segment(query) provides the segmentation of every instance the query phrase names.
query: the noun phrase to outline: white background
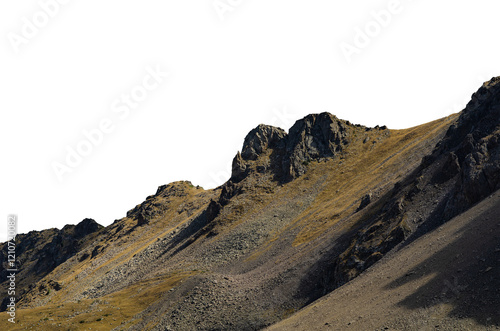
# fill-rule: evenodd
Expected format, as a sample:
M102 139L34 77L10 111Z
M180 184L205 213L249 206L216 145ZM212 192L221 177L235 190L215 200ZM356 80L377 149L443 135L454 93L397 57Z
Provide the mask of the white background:
M401 0L396 14L377 24L372 12L386 11L392 1L272 0L220 0L232 10L217 12L213 0L181 1L73 0L63 5L44 23L41 5L50 1L2 1L0 5L0 93L1 124L0 219L11 213L19 214L19 232L76 224L88 216L105 226L120 218L163 184L179 180L189 180L206 188L215 187L229 177L229 165L248 131L260 123L271 124L288 129L294 121L308 114L328 111L343 119L369 126L385 125L393 129L410 127L460 111L482 82L500 74L500 48L498 42L498 1L459 1ZM69 173L65 173L60 182L53 169L53 162L64 164L68 148L74 148L85 139L82 131L96 129L103 118L111 119L115 128ZM169 77L123 120L111 109L114 101L142 83L148 66L169 72ZM368 28L372 37L347 61L340 46L343 42L353 45L359 31ZM34 16L40 18L38 32L15 47L13 35L23 37L26 21L33 22ZM0 224L1 239L5 240L6 227Z

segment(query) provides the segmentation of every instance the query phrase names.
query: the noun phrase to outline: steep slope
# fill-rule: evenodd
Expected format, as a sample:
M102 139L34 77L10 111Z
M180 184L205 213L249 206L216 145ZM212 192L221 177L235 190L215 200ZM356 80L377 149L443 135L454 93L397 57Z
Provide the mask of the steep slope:
M204 190L187 182L177 182L159 187L156 193L128 212L126 217L99 231L89 244L45 275L20 298L19 329L32 327L57 330L62 322L72 329L186 330L191 329L259 329L281 320L356 277L396 247L407 244L472 206L499 188L498 101L500 84L494 79L483 86L462 113L406 130L390 130L384 127L368 128L341 120L327 113L309 115L295 123L288 133L278 128L260 125L246 136L241 153L234 157L232 176L225 184L215 190ZM48 293L37 285L51 281L60 285L59 290Z
M424 158L421 165L405 178L396 184L385 204L366 221L364 225L351 241L350 247L335 260L331 280L333 289L345 284L372 265L398 244L412 245L412 241L472 207L476 203L480 201L500 188L500 78L494 78L479 89L460 116L457 122L450 126L444 138L437 145L432 154ZM494 289L499 270L499 260L494 260L490 252L499 250L493 246L498 244L498 199L492 199L489 203L491 222L486 230L481 231L481 236L472 235L451 245L455 250L470 248L475 255L487 255L490 259L487 269L490 273L479 286L471 286L481 273L477 271L476 258L467 259L470 265L464 264L468 268L464 275L463 285L490 292L477 304L477 292L471 291L463 294L460 305L460 313L443 311L439 318L434 315L433 320L441 318L453 327L469 329L469 322L476 327L497 324L500 310L498 303L498 294ZM481 219L482 210L473 209L466 220L473 223L476 218ZM439 261L434 267L439 272L444 274L453 263L443 264ZM433 233L430 238L438 237L449 244L457 238ZM387 292L381 291L378 296L394 307L394 298L390 299ZM450 315L452 319L461 316L469 317L472 321L448 321ZM416 296L411 296L404 301L409 306L415 306ZM405 328L412 329L416 328L415 321L406 320ZM398 260L391 270L408 268ZM382 304L390 314L397 314L397 309ZM432 296L418 307L432 306ZM456 252L455 259L462 255L470 256L472 252ZM376 307L359 305L369 310L378 311ZM413 258L425 253L418 251L413 253ZM363 327L374 327L370 322L366 322ZM317 329L325 328L324 324L316 324ZM301 324L303 329L309 329L309 324ZM490 247L477 245L482 241L484 245L491 243ZM299 313L294 321L300 320L303 316ZM413 260L409 259L406 263L413 265ZM376 280L369 278L370 285ZM399 291L397 295L403 296L404 292ZM349 309L356 309L354 303ZM345 314L345 309L338 314ZM449 248L448 254L454 252ZM337 328L341 325L333 323ZM402 329L400 324L396 329Z
M476 92L456 123L451 125L442 141L437 145L432 154L424 158L421 165L411 174L396 184L389 200L380 211L368 220L367 224L352 242L349 250L345 252L336 267L335 280L338 286L350 280L372 264L386 252L411 235L412 239L432 229L471 207L496 190L500 189L500 78L495 78L487 82Z
M497 191L477 205L434 230L414 241L400 250L390 253L362 275L305 308L291 317L269 328L268 330L462 330L498 330L500 326L500 221L500 191Z

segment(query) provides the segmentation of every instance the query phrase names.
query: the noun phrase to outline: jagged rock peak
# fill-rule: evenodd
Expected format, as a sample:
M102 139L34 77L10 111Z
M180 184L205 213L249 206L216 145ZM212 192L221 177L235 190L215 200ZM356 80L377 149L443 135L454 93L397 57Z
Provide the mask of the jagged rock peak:
M311 114L300 120L295 123L290 130L286 148L289 157L284 163L284 170L289 178L294 178L302 175L305 171L305 164L311 160L328 157L332 157L341 152L348 143L349 134L348 129L352 125L346 121L340 120L335 116L329 113L326 112L318 114Z
M487 106L495 104L500 100L500 76L498 77L494 77L490 80L486 82L472 95L471 100L467 105L462 115L465 115L471 112L480 112ZM498 111L498 106L496 106L494 110Z
M245 139L241 153L237 154L233 161L231 178L233 182L240 182L251 170L247 161L254 161L267 151L272 150L269 164L259 165L256 171L260 172L271 170L279 181L288 181L300 176L305 173L307 164L312 160L333 157L342 152L349 143L351 132L350 127L359 130L371 130L361 125L353 125L348 121L341 120L328 112L317 114L311 114L297 121L290 129L289 134L280 128L261 124L249 132ZM377 129L386 130L385 126Z
M83 220L75 226L74 231L75 237L79 238L83 237L100 229L104 227L103 226L99 224L94 220L89 218L86 218Z
M245 138L242 150L241 157L245 160L254 160L264 151L269 148L274 148L278 146L287 136L287 134L284 130L280 128L262 124L261 124L249 132Z

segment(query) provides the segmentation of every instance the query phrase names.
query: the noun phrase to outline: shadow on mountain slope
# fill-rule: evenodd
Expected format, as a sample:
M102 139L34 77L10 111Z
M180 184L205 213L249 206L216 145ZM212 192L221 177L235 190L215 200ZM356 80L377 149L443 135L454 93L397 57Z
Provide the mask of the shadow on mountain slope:
M468 222L455 232L456 239L424 261L413 268L405 275L393 281L388 288L394 289L420 278L424 278L434 275L431 280L401 301L399 305L412 309L424 308L444 303L451 305L453 309L448 313L450 317L459 318L471 318L483 325L500 324L500 218L500 191L495 194L488 202L490 208L481 211L480 215L470 215L466 213L460 216L469 218Z
M337 268L340 255L348 248L352 239L362 227L364 222L359 220L358 224L353 226L345 232L336 236L326 239L331 243L326 252L322 253L321 257L317 258L315 263L311 265L301 277L299 291L295 297L299 299L306 299L308 304L334 290L340 285L341 281L337 278L335 273ZM391 195L388 192L386 196Z

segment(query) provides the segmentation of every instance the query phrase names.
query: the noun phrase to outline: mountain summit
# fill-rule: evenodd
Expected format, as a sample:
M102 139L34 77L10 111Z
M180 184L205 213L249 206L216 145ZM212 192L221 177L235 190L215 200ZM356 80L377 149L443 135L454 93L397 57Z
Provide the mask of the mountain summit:
M500 228L498 218L500 200L500 78L494 78L479 89L462 112L426 124L403 130L355 125L327 113L309 115L297 121L287 133L282 129L262 124L250 131L233 160L231 178L217 189L206 190L185 180L164 185L109 226L103 227L88 218L78 225L17 236L19 271L18 295L19 321L13 329L57 330L62 326L69 329L128 330L256 330L268 327L277 330L347 329L360 330L383 329L414 330L438 325L443 329L491 329L500 327ZM12 325L2 320L0 327L12 329Z
M261 172L267 169L271 170L279 181L288 182L306 173L306 165L310 162L339 156L355 137L373 129L366 128L359 125L354 126L347 121L340 120L332 114L326 113L308 115L295 123L290 129L288 134L282 129L264 125L260 125L254 129L246 136L241 155L237 155L233 162L233 173L231 180L236 181L241 180L247 173L247 168L252 169L249 161L256 161L258 157L269 153L270 158L267 168L259 168Z

